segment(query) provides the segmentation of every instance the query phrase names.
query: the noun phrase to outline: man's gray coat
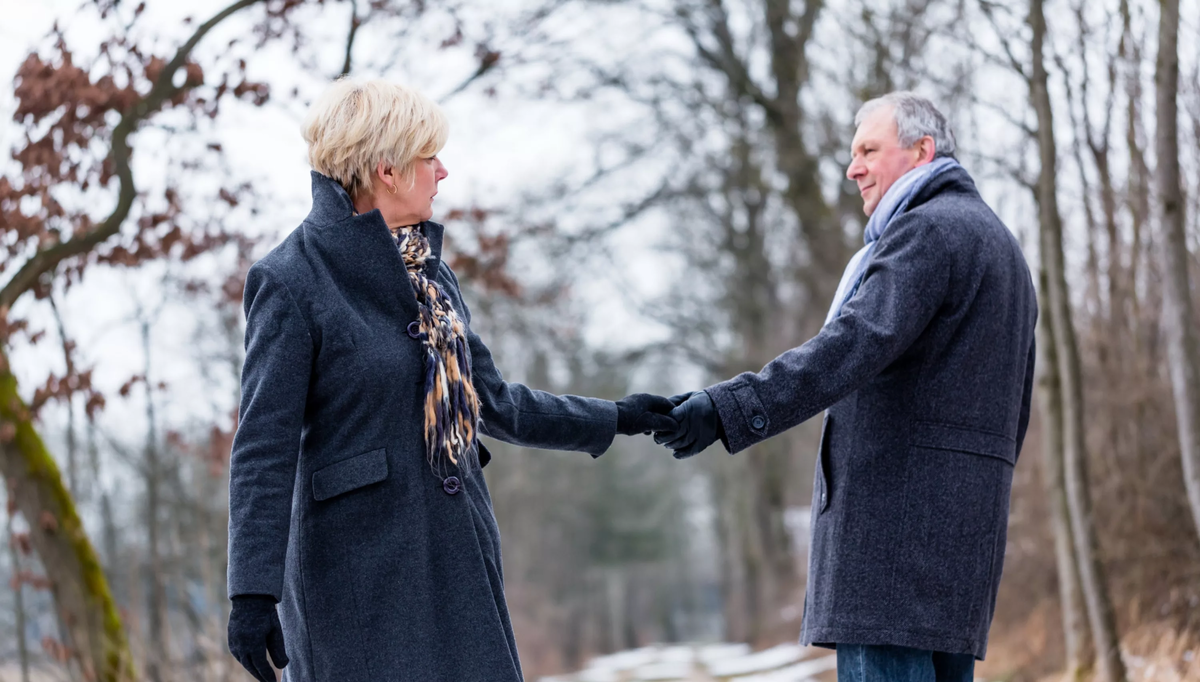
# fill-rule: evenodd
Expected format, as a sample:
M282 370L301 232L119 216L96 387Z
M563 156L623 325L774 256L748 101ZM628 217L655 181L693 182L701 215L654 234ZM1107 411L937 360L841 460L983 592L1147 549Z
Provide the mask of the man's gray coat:
M707 389L719 412L729 452L736 453L826 410L813 492L810 558L802 637L804 644L888 644L984 657L1003 562L1012 473L1028 426L1034 362L1035 291L1019 244L981 199L966 171L957 168L934 179L880 237L858 292L815 338L775 359L759 373L746 373Z
M262 594L281 599L280 614L289 658L284 678L293 682L520 682L522 675L504 596L499 536L484 478L479 470L436 477L427 461L423 438L423 344L408 327L418 316L418 305L397 248L378 211L353 216L350 198L335 181L313 173L313 210L303 224L248 272L244 303L247 326L239 426L233 445L230 479L229 595ZM603 454L615 435L617 411L614 402L550 394L505 382L479 336L468 332L468 350L485 435L523 446ZM430 221L421 225L434 251L427 266L469 328L470 314L461 299L455 275L441 259L442 227ZM491 455L479 444L479 459L485 465Z

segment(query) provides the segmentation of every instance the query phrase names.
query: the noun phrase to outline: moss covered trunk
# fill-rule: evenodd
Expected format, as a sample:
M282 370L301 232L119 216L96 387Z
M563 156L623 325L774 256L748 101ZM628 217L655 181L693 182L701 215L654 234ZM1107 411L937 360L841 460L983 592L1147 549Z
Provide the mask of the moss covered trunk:
M69 651L82 670L84 679L100 682L128 682L136 679L125 632L98 557L84 529L72 499L63 482L59 469L36 430L27 408L17 391L17 382L10 370L6 355L0 353L0 472L8 483L10 493L17 507L29 523L31 540L49 580Z

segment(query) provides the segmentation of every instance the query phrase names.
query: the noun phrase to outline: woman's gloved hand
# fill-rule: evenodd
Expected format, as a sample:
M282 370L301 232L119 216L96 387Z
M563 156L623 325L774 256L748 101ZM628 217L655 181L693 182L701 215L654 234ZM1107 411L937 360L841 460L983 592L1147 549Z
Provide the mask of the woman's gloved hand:
M630 395L616 402L618 410L617 433L624 435L648 434L653 431L674 430L678 425L675 419L667 415L676 407L668 398L652 394L641 393Z
M287 666L289 661L285 651L283 635L274 597L267 595L240 595L234 597L228 627L229 648L234 657L260 682L276 682L276 676L267 659L268 651L276 667L281 669Z

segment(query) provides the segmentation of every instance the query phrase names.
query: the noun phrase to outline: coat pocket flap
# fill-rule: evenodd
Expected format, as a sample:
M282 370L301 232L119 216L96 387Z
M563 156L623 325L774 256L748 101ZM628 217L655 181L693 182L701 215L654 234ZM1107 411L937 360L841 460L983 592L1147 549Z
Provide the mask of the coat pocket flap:
M1014 438L990 432L978 430L966 427L932 422L918 421L914 425L911 441L913 446L935 449L956 451L997 458L1015 465L1016 459L1016 443Z
M317 501L323 501L367 485L383 481L388 475L386 449L376 449L332 464L315 471L312 475L313 498Z

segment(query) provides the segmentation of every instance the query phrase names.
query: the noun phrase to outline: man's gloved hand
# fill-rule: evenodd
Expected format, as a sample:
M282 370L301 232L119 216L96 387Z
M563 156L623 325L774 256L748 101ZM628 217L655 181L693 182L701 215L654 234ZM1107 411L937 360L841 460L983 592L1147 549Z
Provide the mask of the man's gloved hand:
M688 458L704 450L718 439L721 428L719 417L714 404L706 392L699 391L689 394L682 394L669 399L681 401L671 413L672 417L678 421L678 428L671 430L662 430L655 433L655 441L673 450L673 454L676 459Z
M668 430L678 428L678 423L669 415L675 406L668 398L652 394L641 393L627 396L616 403L618 410L617 433L625 435L648 434L654 431Z
M289 661L285 651L283 635L274 597L267 595L240 595L234 597L228 627L229 648L234 657L260 682L276 682L276 676L267 659L268 651L276 667L281 669L287 666Z

